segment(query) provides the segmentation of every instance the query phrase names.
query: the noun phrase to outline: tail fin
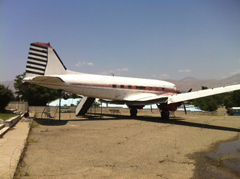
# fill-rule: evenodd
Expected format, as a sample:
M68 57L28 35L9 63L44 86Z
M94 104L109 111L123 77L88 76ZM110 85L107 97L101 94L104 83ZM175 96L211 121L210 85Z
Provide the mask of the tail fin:
M50 43L45 43L38 42L34 43L31 43L26 68L26 77L32 77L42 75L46 76L51 75L56 75L65 74L67 69L64 65L54 49L51 47Z

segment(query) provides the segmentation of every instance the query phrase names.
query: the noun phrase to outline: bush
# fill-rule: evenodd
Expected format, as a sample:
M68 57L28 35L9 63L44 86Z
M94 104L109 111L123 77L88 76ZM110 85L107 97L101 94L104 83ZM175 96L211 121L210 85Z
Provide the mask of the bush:
M48 88L33 84L28 84L22 83L25 76L25 73L22 74L17 76L16 76L14 84L15 90L16 88L16 96L17 100L21 100L26 101L28 102L29 106L45 106L46 104L47 103L56 99L59 98L59 92L56 90Z
M4 112L5 110L5 108L12 99L14 98L13 93L10 89L7 88L9 87L4 87L6 86L0 84L0 112Z

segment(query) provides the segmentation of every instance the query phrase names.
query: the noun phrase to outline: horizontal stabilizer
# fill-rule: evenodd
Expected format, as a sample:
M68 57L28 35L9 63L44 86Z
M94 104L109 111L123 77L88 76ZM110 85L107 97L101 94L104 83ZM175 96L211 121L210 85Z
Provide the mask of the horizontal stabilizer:
M231 92L236 90L240 90L240 84L236 85L234 85L223 87L208 89L200 91L196 91L188 93L185 93L173 95L168 98L168 104L180 102L186 101L199 98L205 97L213 95L221 94L222 93Z
M28 78L23 79L26 81L24 82L36 83L40 82L51 83L61 83L65 82L59 77L45 76L36 76L38 77L30 78L28 81Z

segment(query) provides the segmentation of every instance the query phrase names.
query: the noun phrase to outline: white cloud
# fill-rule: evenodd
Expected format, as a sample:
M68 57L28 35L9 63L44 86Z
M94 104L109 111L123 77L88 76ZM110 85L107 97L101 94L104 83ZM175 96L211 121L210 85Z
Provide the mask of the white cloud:
M189 69L183 69L185 70L181 69L177 71L180 73L188 73L192 71Z
M80 66L83 64L79 61L75 66L79 67Z
M124 68L120 69L115 70L119 72L122 71L129 71L129 69L127 68Z
M85 63L89 66L91 66L95 65L91 62Z
M122 74L118 72L125 72L130 70L127 68L123 68L121 69L111 70L107 72L105 71L100 73L100 74L105 75L117 75L118 76Z
M153 74L152 77L156 79L167 79L171 76L170 75L166 74L157 75Z
M91 62L81 62L79 61L76 65L77 67L85 65L89 66L93 66L94 64Z
M161 79L166 79L170 77L168 74L162 74L158 77Z

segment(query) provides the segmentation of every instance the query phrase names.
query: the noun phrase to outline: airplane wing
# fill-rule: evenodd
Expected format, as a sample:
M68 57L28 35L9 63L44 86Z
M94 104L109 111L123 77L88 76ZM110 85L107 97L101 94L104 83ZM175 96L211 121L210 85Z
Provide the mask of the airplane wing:
M181 102L194 99L205 97L209 96L223 93L230 92L237 90L240 90L240 84L236 85L234 85L223 87L215 88L204 90L191 92L187 93L177 94L170 96L169 97L167 101L168 104L174 103Z
M101 101L112 104L119 104L136 105L146 105L153 104L166 103L169 96L174 94L172 93L159 94L147 93L134 93L136 94L131 94L124 97L123 98L122 100L117 100L101 99Z
M158 94L148 93L139 93L135 94L132 94L127 96L122 99L129 102L135 102L151 104L161 103L165 103L170 95L173 95L173 93Z

